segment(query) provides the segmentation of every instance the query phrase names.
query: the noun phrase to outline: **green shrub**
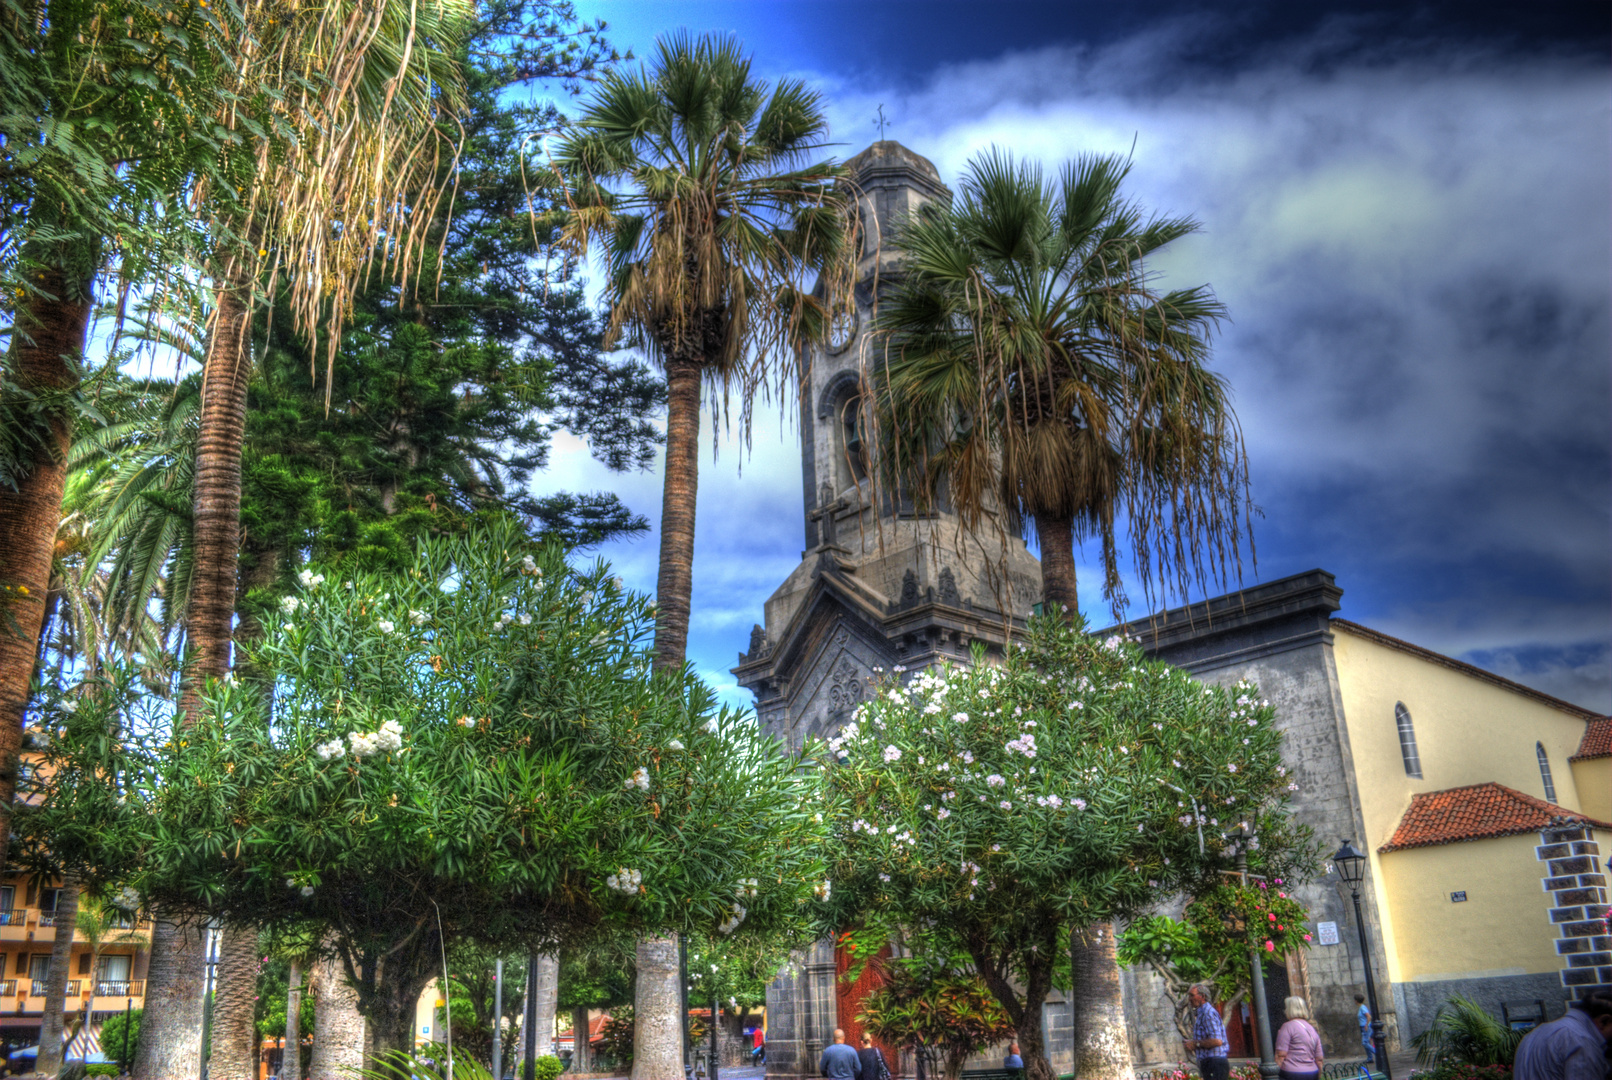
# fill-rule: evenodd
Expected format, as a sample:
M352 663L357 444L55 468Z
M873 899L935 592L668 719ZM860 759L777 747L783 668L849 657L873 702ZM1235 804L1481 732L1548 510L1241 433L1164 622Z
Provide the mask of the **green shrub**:
M544 1055L536 1058L534 1064L534 1080L555 1080L563 1072L564 1066L558 1057L551 1055Z
M110 1076L114 1077L120 1075L120 1068L117 1063L109 1062L89 1063L86 1068L86 1077Z

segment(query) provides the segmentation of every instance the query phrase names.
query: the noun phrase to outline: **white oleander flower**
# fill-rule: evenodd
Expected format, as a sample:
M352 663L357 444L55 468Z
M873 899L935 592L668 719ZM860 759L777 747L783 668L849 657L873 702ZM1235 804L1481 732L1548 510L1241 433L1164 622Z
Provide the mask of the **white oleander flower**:
M521 626L529 626L532 622L532 615L523 612L518 618L517 621Z
M337 738L318 745L315 749L316 754L323 760L329 760L345 755L346 748L341 739Z
M281 603L282 610L288 615L294 613L303 602L297 597L293 596L287 596L282 598Z
M523 569L528 573L535 573L537 570L537 565L532 555L528 554L523 557L522 562Z
M395 624L387 620L379 620L376 624L383 634L392 634L395 629Z
M631 776L624 781L624 788L630 790L636 787L644 791L649 791L651 784L650 774L647 767L639 766Z
M998 774L989 774L985 779L988 786L995 787L1001 787L1005 785L1005 778Z
M887 745L882 752L883 760L887 763L892 763L899 760L902 755L901 750L893 745Z
M430 616L425 612L420 610L410 609L408 614L411 621L416 627L422 626L429 621Z
M678 739L674 738L668 741L667 746L668 751L675 752L680 752L684 750L686 746Z
M305 885L300 890L300 894L305 898L314 896L315 888L311 885Z

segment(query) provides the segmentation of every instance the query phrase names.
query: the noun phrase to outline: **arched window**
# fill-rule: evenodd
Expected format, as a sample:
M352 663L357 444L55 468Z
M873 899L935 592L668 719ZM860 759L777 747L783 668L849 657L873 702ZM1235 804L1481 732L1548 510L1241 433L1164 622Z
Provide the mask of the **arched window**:
M1557 797L1554 785L1548 756L1542 743L1536 742L1536 754L1543 784L1546 802L1557 803Z
M843 477L850 481L844 486L851 486L866 478L868 469L867 449L864 433L866 419L863 413L863 401L860 393L853 391L842 398L838 406L839 426L838 450L841 460L839 464Z
M1419 780L1423 777L1416 741L1412 718L1407 708L1401 703L1396 703L1395 715L1399 739L1406 775Z

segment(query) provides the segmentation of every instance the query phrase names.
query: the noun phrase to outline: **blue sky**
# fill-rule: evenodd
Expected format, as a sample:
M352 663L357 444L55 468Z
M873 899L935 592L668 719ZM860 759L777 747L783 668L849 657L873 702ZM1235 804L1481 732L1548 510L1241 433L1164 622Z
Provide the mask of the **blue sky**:
M1198 4L579 3L583 17L608 19L612 42L648 56L655 36L677 28L737 33L765 78L800 77L822 93L843 158L875 139L874 114L883 105L889 135L930 158L953 183L971 154L996 144L1051 164L1084 152L1134 152L1131 193L1155 210L1196 215L1205 229L1155 266L1169 285L1211 283L1231 311L1214 363L1231 380L1250 452L1259 558L1244 580L1268 580L1318 566L1333 571L1345 592L1342 615L1603 711L1612 708L1612 355L1608 9L1594 4L1535 5L1524 14L1502 5L1238 5L1222 14ZM768 595L798 561L802 541L797 436L787 408L761 406L751 448L704 433L690 659L736 703L748 701L728 673ZM660 473L611 476L574 440L561 437L540 488L611 488L653 521L659 515ZM654 587L655 535L602 550L635 587Z

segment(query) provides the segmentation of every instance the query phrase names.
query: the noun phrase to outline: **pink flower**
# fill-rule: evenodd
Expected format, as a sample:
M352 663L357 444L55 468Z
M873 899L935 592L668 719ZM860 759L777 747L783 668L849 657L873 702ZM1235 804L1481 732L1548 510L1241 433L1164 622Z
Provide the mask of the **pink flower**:
M1311 935L1306 934L1302 937L1306 941L1312 940Z
M1276 917L1273 913L1269 913L1268 916L1269 921L1276 922Z
M1268 939L1265 943L1265 948L1267 951L1274 952L1274 943Z

